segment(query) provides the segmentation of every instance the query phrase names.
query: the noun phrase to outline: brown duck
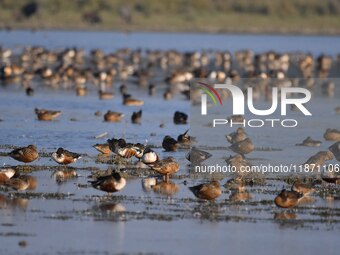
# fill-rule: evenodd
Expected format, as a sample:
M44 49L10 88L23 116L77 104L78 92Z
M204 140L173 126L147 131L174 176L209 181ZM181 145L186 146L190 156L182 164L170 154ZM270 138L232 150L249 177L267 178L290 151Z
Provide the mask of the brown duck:
M112 92L102 91L104 90L99 90L99 99L104 100L109 100L113 98L114 94Z
M274 200L274 201L277 206L283 208L291 208L295 206L299 203L299 200L304 196L300 193L295 191L288 191L284 189L280 192L279 196L278 194Z
M180 165L171 157L169 157L162 160L159 160L153 163L147 165L153 170L163 175L165 180L168 181L171 174L173 174L179 171L180 167Z
M309 170L318 170L318 168L325 164L325 161L331 160L333 159L333 155L332 152L328 151L321 151L317 153L309 158L303 165L309 167Z
M244 140L248 137L247 136L243 128L238 128L235 132L231 133L228 135L226 135L227 141L232 144L243 141Z
M251 139L250 138L246 138L246 139L239 142L237 142L231 145L232 146L228 147L236 153L243 155L250 153L254 150L254 145Z
M109 149L109 144L107 143L103 143L105 144L96 144L92 146L98 151L103 154L110 154L111 152L110 147Z
M297 146L301 146L314 147L318 147L320 146L322 142L317 140L314 140L310 137L306 137L308 138L304 139L302 143L298 144L295 145Z
M130 106L140 106L144 105L144 101L142 100L132 98L132 96L128 94L124 94L123 97L123 105Z
M9 153L8 155L14 159L21 162L28 163L35 161L39 156L38 153L36 146L32 145L29 145L29 146L16 149Z
M61 114L61 111L55 111L51 110L41 109L36 108L35 111L35 112L37 116L38 120L43 121L51 121L53 120Z
M232 167L234 167L237 172L237 173L241 173L242 168L250 167L251 165L251 163L241 155L239 154L238 154L234 156L230 156L230 157L226 159L226 163Z
M104 116L104 121L109 122L120 122L124 116L124 114L122 113L114 112L109 110Z
M220 185L218 181L213 181L211 182L202 184L190 187L189 188L192 193L198 198L206 200L213 200L220 196L222 193L222 191Z
M293 183L291 190L299 193L305 196L306 196L314 192L314 188L310 185L302 182L298 180Z
M325 133L324 132L324 136L325 140L330 141L340 141L340 130L334 129L327 129Z

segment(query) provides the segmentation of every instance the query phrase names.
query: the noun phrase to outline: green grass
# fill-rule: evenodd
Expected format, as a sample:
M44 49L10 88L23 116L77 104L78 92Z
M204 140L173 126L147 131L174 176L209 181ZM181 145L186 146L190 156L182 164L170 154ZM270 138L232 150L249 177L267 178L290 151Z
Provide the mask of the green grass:
M328 8L321 2L318 7L318 1L306 2L299 0L287 0L290 4L286 9L280 10L277 6L273 6L271 1L264 0L260 1L241 1L242 12L233 10L233 0L229 1L229 5L223 5L220 10L208 0L191 1L187 0L188 6L182 6L183 1L175 0L168 2L137 0L128 1L112 0L77 0L84 3L81 7L74 4L78 1L66 2L62 0L52 0L61 3L55 7L48 5L49 1L37 0L40 5L38 13L31 17L18 19L21 6L27 2L26 0L18 0L18 5L3 5L7 0L0 0L0 27L4 27L31 29L77 29L100 30L129 31L154 31L177 32L208 32L223 33L227 32L246 33L286 33L309 34L340 34L340 15L332 14L321 14L316 12L315 8ZM85 22L81 16L88 11L96 13L100 16L102 22L94 25ZM119 9L123 6L129 6L132 18L130 23L125 22L119 15ZM314 3L308 7L310 11L304 14L296 7L300 3ZM263 14L258 7L264 6L268 14ZM142 3L143 10L136 9L137 3ZM8 6L1 9L1 5Z

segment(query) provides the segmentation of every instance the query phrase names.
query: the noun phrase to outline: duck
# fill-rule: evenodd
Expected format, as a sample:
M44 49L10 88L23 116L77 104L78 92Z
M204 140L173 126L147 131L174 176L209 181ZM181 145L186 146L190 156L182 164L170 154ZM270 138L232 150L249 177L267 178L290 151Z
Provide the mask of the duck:
M126 142L125 139L121 138L119 139L111 138L113 139L108 139L107 142L109 146L109 148L113 153L118 154L119 149L120 149L126 146Z
M222 193L222 191L220 185L218 181L210 181L212 182L200 184L195 186L189 187L189 189L197 198L205 200L214 200L219 197Z
M11 66L7 65L8 66L4 66L0 68L0 80L5 80L11 78L13 74L13 70Z
M322 142L317 140L313 140L309 135L306 139L305 138L301 144L296 144L296 146L301 146L314 147L318 147L320 146Z
M0 169L0 185L4 183L10 179L15 175L16 171L16 170L10 167L3 167L1 168Z
M112 172L112 174L107 176L102 176L97 179L93 181L89 181L89 182L94 188L108 193L108 194L117 192L122 190L126 185L126 180L117 172Z
M164 93L163 96L164 100L170 100L174 97L173 96L171 89L167 89Z
M305 196L307 196L311 194L311 193L315 191L315 190L312 186L302 182L298 180L294 182L291 188L291 190L299 193Z
M254 149L254 145L251 139L249 138L247 138L239 142L237 142L231 145L229 148L236 153L243 155L251 153Z
M190 151L186 156L186 159L192 163L192 164L197 165L201 164L204 161L212 156L213 155L205 151L197 149L196 147L192 147Z
M283 208L290 208L294 207L298 204L300 200L303 196L304 195L296 191L291 191L284 189L275 197L274 202L276 205L277 206Z
M325 133L324 132L324 136L325 140L330 141L340 141L340 130L334 129L329 129L331 128L327 129Z
M58 111L42 109L35 108L35 112L39 121L51 121L60 116L61 112L62 111Z
M163 179L166 181L168 181L170 176L171 175L179 171L180 167L180 165L171 157L167 157L167 158L160 160L158 160L153 163L149 163L148 165L151 169L152 170L163 175Z
M242 171L242 168L244 168L248 166L251 166L251 163L241 155L239 154L235 154L237 155L231 156L225 160L227 164L234 168L239 175Z
M110 154L111 152L110 147L109 149L109 145L108 143L105 143L101 144L96 144L91 147L95 148L98 151L103 154Z
M127 94L127 88L126 84L121 84L119 88L119 90L122 96L123 95Z
M337 142L330 146L329 149L333 154L334 156L337 160L338 161L340 162L340 141L338 142Z
M223 186L228 189L233 190L239 191L243 191L245 186L245 182L241 177L237 177L235 178L229 179Z
M148 88L148 92L149 96L154 96L156 93L156 88L154 84L150 84Z
M307 167L308 166L310 171L317 170L322 166L324 165L325 161L332 160L333 158L333 153L330 151L321 151L317 153L309 158L303 165Z
M133 112L132 116L131 117L131 122L134 124L140 124L141 122L142 114L142 110L141 110L137 112Z
M100 112L99 110L95 112L94 115L98 117L102 116L101 110Z
M330 169L323 169L322 173L321 174L321 179L326 182L329 183L338 185L339 183L340 185L340 177L338 173L338 172L335 171L334 166Z
M106 114L104 116L104 121L107 122L120 122L124 116L124 114L122 113L115 112L108 110Z
M189 129L187 130L182 134L180 134L177 138L177 142L180 144L186 145L190 145L191 141L191 137L188 134Z
M109 100L113 98L114 94L113 92L103 91L104 90L99 90L98 95L99 93L99 99L104 100Z
M335 87L336 89L335 83L331 81L328 81L324 82L321 86L322 90L322 94L329 97L334 97L335 91Z
M143 163L146 164L150 164L154 163L159 160L159 157L157 153L149 147L146 147L143 153L142 160Z
M175 124L187 124L188 116L188 115L182 112L178 111L177 110L174 114L173 120Z
M165 150L166 151L176 151L178 149L179 145L179 143L173 138L167 135L167 136L164 137L162 144L162 146Z
M248 137L247 136L243 128L236 128L238 129L234 132L227 135L226 134L227 141L231 144L232 144L243 141L244 140Z
M337 185L340 184L340 176L321 176L322 180L328 183L335 184Z
M245 119L243 115L233 115L227 118L227 119L229 123L232 122L235 124L236 123L242 123L246 120Z
M87 87L84 85L80 85L76 87L76 95L82 97L87 95Z
M32 87L28 86L25 90L26 95L29 96L33 96L34 94L34 89Z
M141 160L144 154L144 152L146 148L146 146L140 143L137 143L133 145L134 149L135 149L136 153L135 157L139 160Z
M59 164L66 165L71 164L69 163L74 163L79 159L81 158L81 155L77 153L71 152L62 148L63 147L59 147L56 152L53 152L52 155L53 160Z
M37 149L35 145L29 145L26 147L22 147L14 150L9 153L8 155L12 158L16 160L21 162L28 163L35 161L39 156Z
M144 101L142 100L131 98L133 97L129 94L124 94L123 97L123 105L130 106L140 106L144 105Z
M247 201L251 199L252 199L252 197L250 193L244 190L245 191L235 191L231 192L230 197L229 195L229 200L237 202L242 201Z
M107 141L109 145L110 150L121 157L126 158L130 158L134 156L138 158L138 159L142 158L144 149L142 144L138 144L126 143L127 142L123 139L122 138L118 139L112 138L113 139L108 139Z

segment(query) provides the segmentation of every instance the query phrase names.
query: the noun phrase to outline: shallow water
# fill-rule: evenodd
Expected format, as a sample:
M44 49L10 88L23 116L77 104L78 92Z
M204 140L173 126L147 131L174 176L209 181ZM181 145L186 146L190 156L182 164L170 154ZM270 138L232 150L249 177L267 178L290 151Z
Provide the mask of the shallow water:
M46 154L31 164L31 175L37 178L38 186L34 191L14 192L5 188L0 188L0 232L1 254L102 254L133 253L180 254L206 253L223 254L227 251L239 254L250 253L255 250L261 254L271 254L274 249L280 254L296 253L313 254L337 254L340 247L337 237L340 231L340 191L338 187L322 185L312 197L315 202L303 204L291 210L278 209L272 201L282 187L289 188L288 184L274 175L261 185L247 186L246 190L250 193L252 198L245 202L233 200L234 192L223 188L223 194L214 202L203 202L195 198L187 187L200 183L209 176L200 176L189 172L188 162L185 158L186 150L179 150L173 153L164 152L161 148L162 139L166 134L174 137L188 129L190 125L174 125L171 118L176 110L193 113L188 101L179 95L169 101L161 100L162 87L154 98L149 97L145 91L127 83L133 95L147 102L141 107L123 107L118 91L114 100L99 100L96 91L91 91L87 97L77 97L73 91L39 88L33 97L27 97L19 85L0 86L0 126L1 164L18 165L15 161L3 155L14 146L36 145L40 152L51 153L61 146L83 154L83 158L71 166L77 170L79 177L58 185L51 176L58 167ZM122 47L162 49L176 48L182 50L208 48L236 50L246 48L262 51L271 49L311 51L316 55L322 52L336 55L339 37L316 37L216 35L150 34L139 33L128 35L116 33L54 32L43 31L34 33L21 31L8 33L1 31L0 43L8 47L23 46L22 42L25 37L25 45L38 43L51 48L78 46L87 49L98 47L106 51ZM181 164L181 170L171 181L173 194L142 190L141 180L145 177L154 176L153 172L127 169L122 172L128 179L127 187L111 198L87 185L91 171L105 170L116 166L98 161L96 150L91 145L104 142L111 137L124 137L129 141L154 145L161 157L172 156ZM317 93L308 107L314 116L307 119L295 112L290 112L300 123L299 128L293 130L268 128L247 130L257 147L280 149L269 151L258 149L248 156L253 164L269 163L302 163L318 151L327 149L332 143L324 141L322 135L327 127L340 128L339 116L332 110L339 105L339 89L333 98L324 97ZM34 112L35 107L62 110L62 115L52 122L37 121ZM121 123L104 123L102 117L97 117L93 114L99 109L103 114L109 109L126 114ZM293 146L309 135L324 142L319 148L299 147ZM134 125L130 123L131 112L143 109L142 125ZM220 160L232 154L228 149L211 148L211 153ZM218 146L229 146L217 136L207 136L209 143ZM109 132L106 137L99 139L94 137L104 132ZM21 248L17 243L24 239L28 246ZM223 176L222 185L231 177ZM235 129L226 128L225 134ZM165 124L164 128L160 128L161 123ZM228 109L230 102L225 102Z
M135 49L139 48L148 49L158 49L162 50L175 49L181 51L206 50L212 49L233 51L247 49L251 49L257 52L262 52L272 50L280 52L297 52L295 51L309 52L315 55L323 54L330 54L334 56L340 52L339 48L340 40L340 36L321 36L277 35L265 35L219 34L181 33L130 33L108 32L90 32L68 31L39 31L33 32L20 30L10 32L4 31L0 31L0 44L9 47L13 47L22 48L28 45L39 45L54 49L68 47L79 47L87 50L95 48L99 48L107 52L121 48L130 48Z

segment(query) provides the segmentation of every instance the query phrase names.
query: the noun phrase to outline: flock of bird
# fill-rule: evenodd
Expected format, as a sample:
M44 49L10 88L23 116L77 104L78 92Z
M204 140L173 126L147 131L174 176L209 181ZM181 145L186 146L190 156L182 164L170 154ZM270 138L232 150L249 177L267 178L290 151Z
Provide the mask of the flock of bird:
M121 49L107 54L99 49L92 50L88 56L83 49L71 48L55 51L40 47L27 47L20 53L15 55L12 50L0 47L0 80L1 84L19 83L26 92L27 96L34 96L41 83L47 87L68 89L75 92L77 96L86 96L92 88L96 88L100 100L111 100L114 96L114 85L116 81L122 82L119 88L123 105L139 107L144 105L144 101L133 97L128 92L127 82L136 84L136 86L147 88L149 96L154 96L159 89L164 90L163 96L164 100L171 100L178 90L186 99L195 101L188 85L193 78L206 79L212 82L224 83L229 80L236 82L242 77L259 79L265 81L274 78L280 81L287 81L280 86L303 86L312 91L319 85L313 77L318 77L324 79L320 89L325 96L334 96L335 84L327 79L332 70L340 63L340 55L335 59L324 54L316 58L310 54L298 53L293 54L273 52L273 51L257 54L250 50L237 51L234 55L227 51L180 52L173 50L164 51L154 50L147 51L127 49ZM97 144L93 147L103 154L113 153L119 157L128 159L134 157L141 161L153 171L163 176L165 182L168 182L171 175L179 172L180 166L173 157L160 158L154 149L139 143L129 143L123 138L111 138L104 144ZM230 145L229 149L236 153L225 161L238 169L242 166L251 164L245 156L253 151L255 147L251 139L241 127L234 132L225 136ZM193 165L202 163L212 155L193 146L195 140L186 132L175 138L168 136L164 137L162 145L165 151L176 151L179 147L192 148L186 157ZM322 165L334 157L340 162L340 131L336 129L328 129L323 136L327 141L336 141L328 150L319 152L308 159L303 165ZM277 206L287 208L297 205L299 201L313 191L314 187L302 182L295 182L290 190L282 190L274 200ZM14 168L4 167L0 170L0 184L19 190L25 190L34 187L34 178L17 173ZM113 171L110 175L97 177L89 183L95 188L110 193L118 192L126 186L126 181L119 172ZM219 181L214 180L189 188L197 198L213 201L223 193ZM23 163L33 162L40 156L34 144L14 150L7 155ZM82 155L59 147L52 155L53 160L62 165L67 165L77 161ZM61 111L35 108L37 119L43 121L52 121L60 115ZM229 180L224 186L238 189L242 195L245 184L245 176L238 172L236 178ZM124 113L108 110L103 117L106 122L117 122L122 120ZM254 95L266 95L270 96L267 92L271 85L269 83L254 84ZM55 176L61 179L76 177L75 170L65 169L56 171ZM185 113L176 111L173 118L174 124L187 124L188 117ZM320 146L321 142L308 137L297 146ZM135 124L141 123L142 109L132 114L131 121ZM326 176L323 181L340 184L340 176ZM287 78L292 74L304 78L303 82ZM340 106L334 110L340 114ZM225 98L229 95L221 93ZM100 112L95 113L99 116Z
M178 163L171 157L161 159L156 152L149 147L139 143L127 143L123 138L117 139L113 138L108 140L106 144L95 144L93 147L103 154L108 154L112 152L123 159L129 159L134 157L146 164L152 170L163 175L165 180L168 181L170 175L176 173L180 167ZM10 187L16 190L25 190L30 186L26 179L12 168L10 167L2 167L0 173L0 184ZM111 176L101 177L92 182L93 187L110 193L118 191L125 187L126 180L121 178L119 172L113 172ZM22 147L15 149L8 154L11 158L24 163L29 163L39 159L39 153L35 145L29 145L26 147ZM52 159L59 164L65 166L75 162L81 158L81 154L69 151L61 147L51 154ZM167 151L176 151L179 144L188 145L188 140L190 144L190 137L187 130L184 134L179 135L178 141L168 136L164 137L163 146ZM59 180L65 180L76 176L76 172L73 170L65 169L56 171L53 175Z
M163 176L164 182L168 183L171 175L179 171L180 165L173 157L169 157L162 159L158 156L157 152L150 147L139 143L127 143L124 138L117 139L113 138L107 140L106 144L95 144L93 147L103 154L108 154L112 153L124 159L130 159L134 157L145 164L153 171ZM226 135L227 141L232 144L229 148L237 154L226 159L227 164L234 167L237 170L235 178L228 180L224 186L231 190L238 190L233 194L238 196L238 199L245 200L250 198L249 193L245 192L245 188L247 177L245 173L241 171L241 166L250 166L251 164L244 156L250 153L254 150L254 146L250 138L248 137L243 128L238 128L235 132ZM276 205L283 208L290 208L295 206L302 200L309 196L308 195L316 190L315 186L318 182L306 183L299 180L292 185L291 190L283 189L274 200ZM309 158L302 166L313 165L313 167L320 167L324 165L326 161L335 158L340 162L340 131L336 130L327 130L324 135L326 140L337 141L326 151L321 151ZM10 167L2 167L0 171L0 184L11 188L20 191L28 189L34 189L36 186L36 181L34 177L17 173L15 169ZM97 177L92 181L88 181L94 188L109 193L113 193L122 190L126 184L126 179L122 177L118 171L113 171L111 174ZM219 181L215 180L195 186L189 188L197 198L207 200L213 200L217 198L222 194L222 190ZM29 163L35 161L39 156L37 148L33 144L28 146L15 149L8 154L11 158L24 163ZM178 136L177 140L169 136L165 136L162 143L162 147L167 151L175 151L181 146L189 147L194 141L193 137L189 137L188 130ZM74 163L81 158L81 154L75 153L59 147L51 156L54 161L64 166ZM193 165L200 164L212 156L210 153L192 147L186 157ZM55 180L63 181L77 176L76 171L71 169L56 170L54 174ZM322 180L328 183L340 184L340 175L321 175ZM321 141L315 141L309 137L296 146L310 146L315 147L320 146ZM148 184L156 186L156 182ZM152 181L149 178L143 181Z
M96 88L100 99L106 100L114 98L114 84L118 79L122 83L119 89L123 97L124 105L142 106L144 102L140 100L136 100L128 93L126 82L134 82L137 86L147 88L150 95L155 95L157 90L164 88L161 84L166 86L163 95L165 100L172 100L174 92L179 91L188 98L190 94L187 83L194 78L205 79L214 82L223 83L229 79L235 82L241 78L256 78L265 80L271 78L275 78L281 80L288 77L301 77L305 79L302 85L312 90L316 85L316 77L325 79L322 85L322 92L327 95L334 95L335 84L327 79L333 70L338 68L340 61L340 56L335 58L327 55L321 55L316 58L312 55L300 52L288 53L280 53L272 51L256 54L250 50L235 51L234 55L227 51L208 50L204 51L182 52L171 50L164 51L156 50L144 50L120 49L106 54L100 49L91 50L89 56L84 50L76 48L68 48L55 51L41 47L26 47L18 54L14 54L13 50L0 47L0 80L5 83L19 82L28 96L32 96L37 88L38 81L48 87L70 89L74 90L78 96L87 96L91 87ZM254 87L254 91L265 89L260 87ZM287 86L294 86L294 82Z
M308 201L308 195L315 191L318 184L323 181L326 183L340 184L340 179L339 170L332 169L329 171L325 166L326 161L332 160L335 157L340 163L340 130L334 129L327 129L323 136L326 141L336 142L330 146L327 151L320 151L309 158L301 165L308 173L318 173L312 176L319 175L320 178L316 178L311 182L307 183L300 180L294 182L290 190L283 189L275 198L274 201L277 206L283 208L290 208L295 206L302 201ZM245 180L247 176L248 172L241 171L241 168L247 166L251 166L251 163L246 159L244 155L250 153L255 149L251 139L248 137L243 128L238 128L236 131L226 136L227 140L232 144L230 147L237 154L226 159L227 164L236 168L237 174L235 179L231 179L226 183L226 187L236 187L239 191L239 196L243 195L248 199L249 194L244 191ZM323 141L314 140L310 137L308 137L295 146L319 147ZM213 193L217 196L217 193Z

